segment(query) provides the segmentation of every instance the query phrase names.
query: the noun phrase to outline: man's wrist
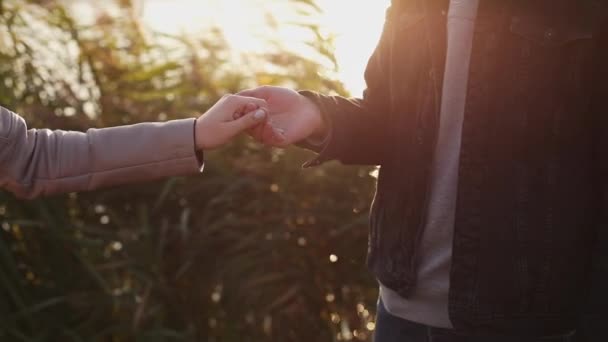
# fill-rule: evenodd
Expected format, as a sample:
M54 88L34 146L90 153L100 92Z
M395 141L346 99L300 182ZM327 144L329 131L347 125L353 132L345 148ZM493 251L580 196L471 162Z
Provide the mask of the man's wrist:
M329 134L329 128L327 123L325 119L321 113L319 112L320 123L319 124L316 129L308 138L308 139L311 143L318 142L316 143L321 144L325 141L326 141Z
M316 93L308 91L300 91L299 93L304 99L302 100L306 102L306 106L309 106L317 119L314 130L307 138L308 141L313 142L322 142L326 140L330 130L329 127L329 123L322 110L316 102L315 97Z
M330 132L326 124L324 123L322 128L319 129L311 134L306 140L308 143L314 146L322 146L326 144L329 139Z

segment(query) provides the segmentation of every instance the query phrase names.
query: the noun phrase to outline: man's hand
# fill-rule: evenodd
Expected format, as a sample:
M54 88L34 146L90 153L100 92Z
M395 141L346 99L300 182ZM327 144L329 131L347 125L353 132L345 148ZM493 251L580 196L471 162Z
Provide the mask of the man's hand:
M283 147L298 142L311 136L325 136L327 129L319 109L314 103L307 98L292 90L286 88L269 86L263 86L258 88L242 91L238 95L253 97L265 100L268 106L269 112L269 117L266 123L257 126L248 132L257 140L267 145L278 147Z
M264 126L268 116L268 106L265 100L257 98L234 95L226 95L219 100L214 106L196 120L195 133L195 143L198 149L203 150L213 149L221 146L228 142L234 137L240 133L258 125ZM234 113L244 113L236 118ZM269 136L273 136L272 128L270 128Z

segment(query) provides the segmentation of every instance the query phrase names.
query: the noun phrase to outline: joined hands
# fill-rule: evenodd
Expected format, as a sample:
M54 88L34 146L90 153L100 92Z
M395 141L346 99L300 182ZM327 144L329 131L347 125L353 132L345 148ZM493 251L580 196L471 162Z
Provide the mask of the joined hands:
M268 118L264 123L260 123L247 131L256 140L268 146L280 147L284 147L311 137L324 137L327 133L327 128L319 109L316 104L306 97L293 90L286 88L271 86L262 86L257 88L246 90L239 93L239 95L249 97L261 99L265 101L268 109ZM237 113L236 118L243 113Z
M278 147L285 147L311 137L324 137L327 133L327 128L319 109L311 100L295 91L287 88L268 86L263 86L243 91L236 95L226 95L205 113L196 120L196 145L198 149L205 150L213 149L224 145L241 132L246 131L257 141L269 146Z

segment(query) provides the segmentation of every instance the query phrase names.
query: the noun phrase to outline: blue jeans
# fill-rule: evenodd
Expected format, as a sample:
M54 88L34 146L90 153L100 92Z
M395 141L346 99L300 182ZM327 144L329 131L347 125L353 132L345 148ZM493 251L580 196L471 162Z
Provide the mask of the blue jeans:
M519 337L471 337L455 334L453 330L449 329L435 328L416 323L391 315L386 309L380 299L378 304L374 342L576 342L572 335L565 336L545 338L523 339Z

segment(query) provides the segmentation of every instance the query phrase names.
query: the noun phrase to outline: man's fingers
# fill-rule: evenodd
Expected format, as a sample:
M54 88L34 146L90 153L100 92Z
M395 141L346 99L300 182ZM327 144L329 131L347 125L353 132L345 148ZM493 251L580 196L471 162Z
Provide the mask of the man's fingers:
M259 125L263 127L262 128L260 139L257 139L266 145L277 146L283 146L286 140L285 135L285 131L279 128L276 128L269 124L265 124L263 125Z
M259 142L263 143L263 132L266 126L268 126L268 123L264 123L266 124L260 124L251 128L248 132L253 138Z
M284 130L272 126L272 124L268 122L264 122L254 126L254 127L249 129L248 132L255 140L263 144L271 146L284 146L286 142L286 139Z
M257 98L267 100L270 98L270 87L265 86L261 86L256 88L244 90L238 93L237 95Z

